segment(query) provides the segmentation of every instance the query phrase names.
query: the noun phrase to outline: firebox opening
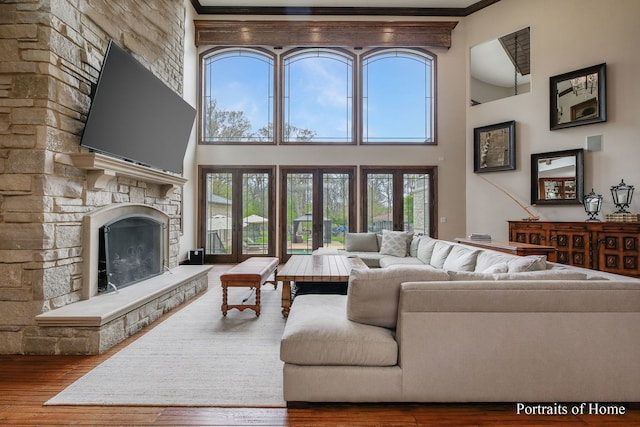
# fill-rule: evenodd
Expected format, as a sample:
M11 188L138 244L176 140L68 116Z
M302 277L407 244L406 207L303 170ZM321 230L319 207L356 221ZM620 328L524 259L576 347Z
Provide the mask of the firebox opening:
M98 290L99 294L122 288L152 277L162 274L164 270L163 238L164 234L164 223L142 216L135 216L126 218L120 218L99 228Z

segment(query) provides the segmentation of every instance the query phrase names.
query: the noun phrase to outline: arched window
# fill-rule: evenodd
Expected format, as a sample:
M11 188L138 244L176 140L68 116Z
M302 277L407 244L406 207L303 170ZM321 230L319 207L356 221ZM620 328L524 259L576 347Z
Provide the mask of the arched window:
M397 49L376 50L363 57L362 76L362 143L367 144L384 143L435 144L435 122L434 118L435 102L435 57L424 50L416 49Z
M201 139L202 143L274 143L274 55L257 49L239 48L229 49L218 49L205 53L202 58Z
M353 59L351 55L336 49L314 49L295 50L283 58L283 143L354 143L353 130Z

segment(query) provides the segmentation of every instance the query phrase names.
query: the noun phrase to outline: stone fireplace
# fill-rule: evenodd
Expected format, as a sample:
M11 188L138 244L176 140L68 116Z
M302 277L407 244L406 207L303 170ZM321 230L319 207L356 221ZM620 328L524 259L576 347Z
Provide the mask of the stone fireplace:
M79 248L73 252L79 255L51 269L68 273L50 278L59 282L56 291L44 295L46 309L35 317L36 326L25 329L24 338L26 352L34 354L99 354L156 320L165 313L207 289L207 266L180 266L178 262L180 222L180 188L187 181L179 176L96 153L83 152L56 156L56 162L81 171L75 179L84 190L74 203L79 214L74 217L73 227L66 228L65 240ZM100 276L105 280L104 291L100 292ZM68 288L63 286L65 278L71 283ZM117 291L108 288L112 283Z
M0 72L0 248L0 354L97 354L120 341L206 288L206 272L179 265L182 222L182 188L186 180L181 177L93 153L81 152L80 141L91 102L92 87L97 81L108 41L112 39L127 50L178 94L183 93L186 6L191 7L186 0L128 0L125 7L118 1L26 0L3 3L3 68ZM98 269L98 255L94 258L85 236L85 217L98 217L100 212L132 205L161 212L166 229L162 260L172 270L113 292L97 295L97 274L87 273L88 268Z
M57 299L50 299L51 309L35 316L37 326L26 331L27 352L41 354L99 354L156 320L164 314L208 288L207 266L178 265L178 235L176 201L180 194L173 194L185 180L177 175L159 171L95 153L78 153L71 155L58 155L57 161L86 171L85 187L95 200L113 200L110 204L89 208L81 219L81 228L75 230L79 239L82 266L78 289ZM56 306L57 300L65 303Z

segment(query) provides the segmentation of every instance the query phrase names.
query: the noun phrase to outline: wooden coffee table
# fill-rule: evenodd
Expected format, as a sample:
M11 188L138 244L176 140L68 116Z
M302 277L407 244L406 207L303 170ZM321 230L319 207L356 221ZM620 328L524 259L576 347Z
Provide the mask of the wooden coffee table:
M344 255L293 255L286 263L276 274L276 281L283 281L282 296L282 312L283 316L287 317L289 313L292 301L292 284L295 282L316 282L335 283L348 282L350 272L352 268L368 268L364 262L358 257L348 257Z

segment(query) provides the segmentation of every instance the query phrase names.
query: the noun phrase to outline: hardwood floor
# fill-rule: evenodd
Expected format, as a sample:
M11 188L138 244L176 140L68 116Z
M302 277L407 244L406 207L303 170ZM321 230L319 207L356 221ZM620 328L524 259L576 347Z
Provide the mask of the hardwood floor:
M87 425L160 425L183 426L209 425L214 426L414 426L626 426L640 425L640 404L626 405L627 413L623 416L536 416L516 415L515 404L417 404L395 405L313 405L307 409L261 408L220 408L105 406L43 406L43 403L114 353L115 349L101 356L0 356L0 425L22 426Z
M376 404L354 405L312 405L307 409L262 408L167 407L107 406L43 406L45 402L103 361L153 328L153 325L100 356L0 356L0 425L22 426L95 425L113 426L117 425L224 426L290 426L294 427L327 426L456 426L461 427L488 426L640 426L640 404L625 404L627 412L622 416L540 416L516 415L516 404L432 404L380 405Z

